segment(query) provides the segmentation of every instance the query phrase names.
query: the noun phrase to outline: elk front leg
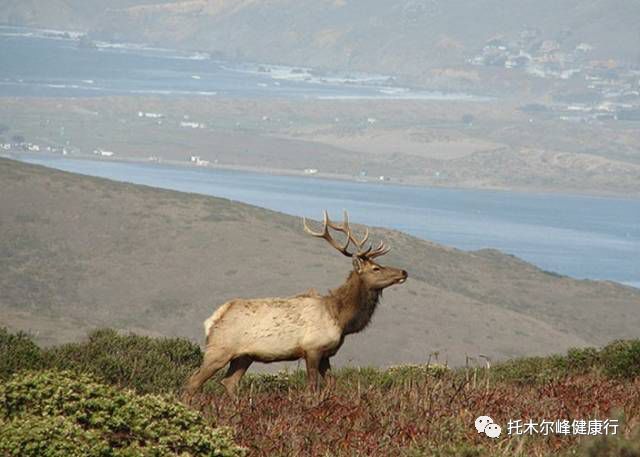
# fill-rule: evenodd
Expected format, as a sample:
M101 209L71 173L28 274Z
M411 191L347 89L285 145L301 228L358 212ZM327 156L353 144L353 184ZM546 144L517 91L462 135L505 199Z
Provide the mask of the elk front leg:
M331 372L331 367L330 363L329 356L325 356L320 360L319 369L319 373L323 379L327 388L332 389L335 385L335 379Z
M322 357L319 352L307 352L305 356L306 368L307 369L308 385L309 391L316 392L318 384L318 377L320 362Z

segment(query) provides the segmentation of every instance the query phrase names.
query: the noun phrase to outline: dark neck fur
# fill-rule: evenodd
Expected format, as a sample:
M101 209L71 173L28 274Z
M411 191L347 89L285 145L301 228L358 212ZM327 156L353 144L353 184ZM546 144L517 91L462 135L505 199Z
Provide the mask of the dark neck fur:
M339 324L343 330L343 335L359 332L368 325L375 310L379 302L381 292L377 290L369 290L362 281L360 277L356 272L352 271L344 284L338 288L330 291L330 296L332 303L335 308L334 312Z

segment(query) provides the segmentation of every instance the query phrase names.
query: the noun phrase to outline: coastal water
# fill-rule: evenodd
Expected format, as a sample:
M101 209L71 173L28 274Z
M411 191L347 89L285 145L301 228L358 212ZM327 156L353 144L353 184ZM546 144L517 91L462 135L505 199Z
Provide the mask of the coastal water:
M205 52L185 51L147 46L139 44L102 42L86 39L79 33L18 27L0 26L0 96L84 97L114 95L151 95L156 96L243 97L254 98L269 97L325 99L398 99L469 100L484 101L485 97L459 93L445 93L398 87L391 76L356 73L323 73L307 68L231 61L214 58Z
M444 189L318 179L306 177L279 176L235 171L117 162L107 162L38 156L22 157L25 161L73 172L158 187L227 198L299 216L305 216L318 219L325 208L337 217L346 208L354 222L397 229L421 238L467 250L494 248L517 256L547 270L578 278L605 279L640 287L640 200L552 194Z

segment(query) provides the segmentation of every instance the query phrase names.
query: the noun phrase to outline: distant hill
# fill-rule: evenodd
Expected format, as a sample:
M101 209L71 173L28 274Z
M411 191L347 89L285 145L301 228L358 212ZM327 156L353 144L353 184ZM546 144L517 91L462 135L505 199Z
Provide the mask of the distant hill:
M391 2L383 0L106 0L0 0L0 22L86 30L101 38L137 41L211 51L235 58L329 68L374 71L411 76L415 80L435 77L429 71L438 67L460 65L492 38L520 39L523 33L535 31L537 40L554 40L571 49L583 42L593 46L593 59L613 59L638 63L640 3L634 0L519 0L506 2L501 0L404 0Z
M202 322L221 303L235 297L286 296L314 287L321 291L337 286L347 275L351 263L320 241L303 233L300 219L224 199L157 189L66 173L0 158L0 326L34 332L39 343L50 344L81 339L89 329L106 326L154 335L184 336L201 343L203 337ZM580 281L548 273L518 259L493 250L466 252L426 242L392 230L374 229L372 238L387 240L394 250L382 262L408 269L411 278L406 284L389 289L370 327L364 333L350 337L338 356L338 364L389 364L424 361L436 350L441 361L459 364L468 356L487 355L495 360L513 356L561 352L572 346L600 345L617 338L637 338L640 334L640 291L608 282Z

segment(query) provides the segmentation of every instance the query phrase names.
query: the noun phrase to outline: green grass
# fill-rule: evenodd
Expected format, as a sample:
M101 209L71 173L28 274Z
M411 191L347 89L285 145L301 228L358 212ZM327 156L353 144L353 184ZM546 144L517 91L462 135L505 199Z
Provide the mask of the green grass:
M640 457L640 340L616 341L602 348L571 349L566 355L520 358L485 367L450 369L437 364L406 365L382 369L370 367L349 367L335 370L336 386L311 396L306 390L306 376L302 369L269 374L248 374L243 380L238 401L229 400L217 382L209 382L191 405L197 415L215 425L233 429L238 443L248 448L250 456L310 455L321 456L397 455L402 456L573 456ZM48 443L48 455L62 455L70 449L57 437L61 433L84 455L115 455L112 432L102 428L109 420L100 400L96 405L95 427L78 426L77 406L93 402L95 392L108 397L127 398L145 418L145 398L165 402L157 408L182 408L176 396L187 376L199 365L202 355L198 346L184 339L123 335L108 329L92 332L86 341L41 350L24 333L12 334L0 328L0 378L4 380L2 392L21 392L22 400L0 400L0 407L9 408L1 417L0 455L16 455L5 446L24 446L28 443ZM621 418L620 435L605 437L527 437L505 436L497 440L482 439L474 430L473 421L478 414L488 414L503 425L511 418ZM150 452L137 454L142 439L128 433L134 455L166 455ZM174 433L161 428L154 439L161 441ZM137 416L129 416L120 422L133 428ZM74 397L54 400L62 391ZM43 419L46 410L52 413L51 420ZM83 391L79 384L95 386ZM194 451L192 455L212 455Z

